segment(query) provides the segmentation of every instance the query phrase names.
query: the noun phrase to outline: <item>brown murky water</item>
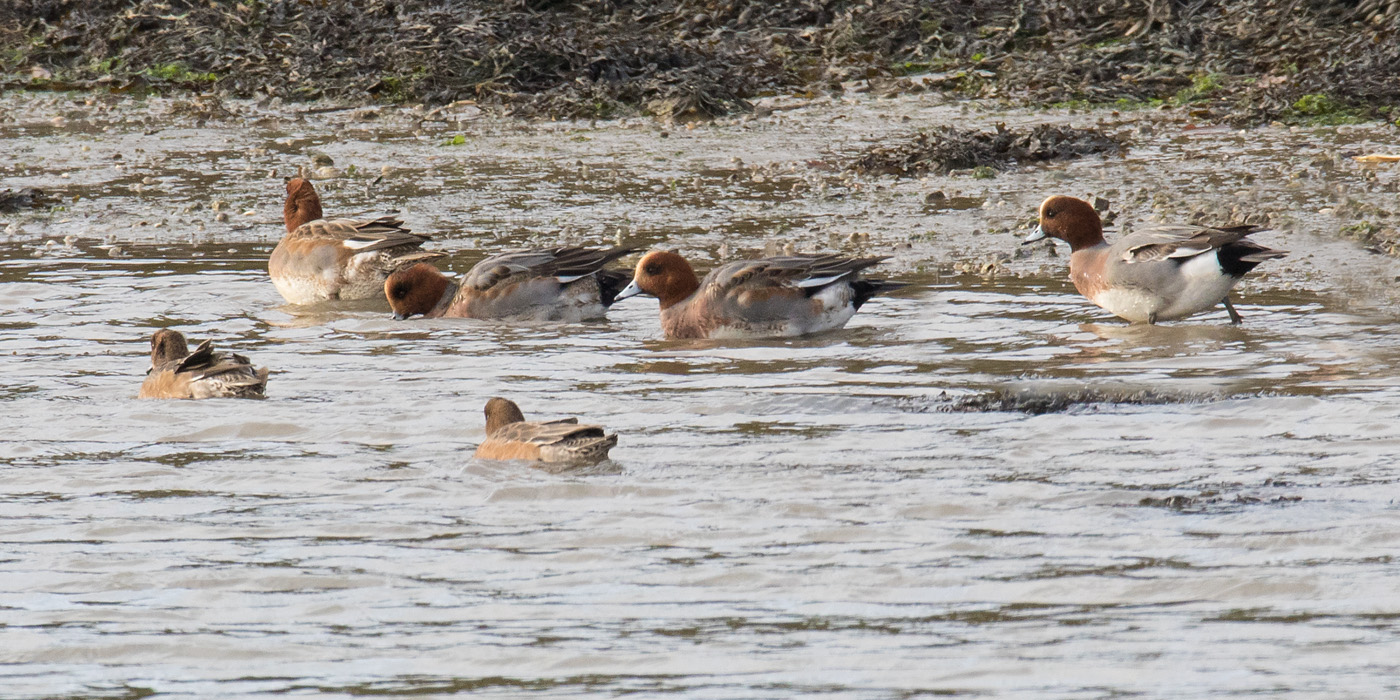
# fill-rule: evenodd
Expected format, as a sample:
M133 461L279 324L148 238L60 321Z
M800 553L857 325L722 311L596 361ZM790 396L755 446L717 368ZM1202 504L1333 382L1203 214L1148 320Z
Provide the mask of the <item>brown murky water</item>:
M434 115L393 109L301 115L287 106L231 105L238 118L199 124L172 102L11 95L0 97L0 187L40 186L65 198L61 209L0 216L0 412L0 542L0 697L453 696L918 697L1383 697L1400 692L1400 497L1395 262L1333 235L1361 214L1329 212L1339 195L1389 210L1400 168L1358 166L1333 154L1391 149L1393 128L1190 130L1170 115L992 112L920 101L857 99L690 129L645 122L535 125L493 120L466 108ZM797 340L702 344L660 341L654 300L626 300L601 324L512 328L454 320L395 322L375 307L288 310L265 277L265 258L280 235L281 182L316 148L351 175L319 182L330 214L398 209L413 228L436 233L456 272L498 247L568 241L674 245L700 263L781 248L894 254L885 274L915 284L867 306L844 332ZM1294 255L1265 265L1236 294L1245 325L1228 327L1223 311L1151 329L1119 323L1072 293L1060 258L1018 248L1016 235L1048 192L1107 195L1129 223L1217 204L1273 214L1276 230L1259 238ZM838 154L930 124L1103 120L1136 134L1128 156L1025 168L996 178L850 179L827 168ZM623 434L612 463L566 474L471 460L485 397L509 394L532 416L585 415ZM274 369L267 401L138 402L149 332L160 325L217 340ZM1092 403L1049 414L944 411L958 399L995 391L1055 395L1086 390L1112 396L1151 391L1149 403ZM1006 253L995 277L967 274ZM925 204L940 189L959 206Z

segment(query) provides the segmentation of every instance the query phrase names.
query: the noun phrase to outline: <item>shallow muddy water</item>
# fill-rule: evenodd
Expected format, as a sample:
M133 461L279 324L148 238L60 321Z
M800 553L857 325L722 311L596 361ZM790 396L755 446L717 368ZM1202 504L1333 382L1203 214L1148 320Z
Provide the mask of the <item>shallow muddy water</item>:
M1400 508L1400 346L1394 339L1396 262L1336 236L1337 228L1395 203L1396 168L1358 166L1333 154L1386 150L1397 134L1381 126L1293 131L1190 129L1174 115L996 112L917 101L851 99L689 129L646 122L529 124L487 118L467 107L434 115L395 109L296 116L300 107L231 105L237 117L198 125L172 102L3 95L0 187L35 186L63 197L62 208L0 215L0 412L0 542L0 697L472 696L895 697L1383 697L1400 692ZM881 275L913 284L864 308L844 331L804 339L713 343L661 341L654 299L626 299L600 324L510 327L460 320L395 322L377 305L288 309L266 278L265 259L280 235L282 183L315 149L351 175L318 181L330 215L397 209L413 229L434 233L457 273L498 247L569 242L676 246L705 269L716 261L782 248L893 255ZM1245 325L1229 327L1223 310L1160 327L1125 326L1074 294L1060 256L1016 243L1049 192L1106 195L1127 224L1231 205L1272 215L1276 229L1258 238L1293 255L1264 264L1234 295ZM830 167L844 152L930 124L1102 120L1135 135L1127 155L1029 167L988 180L848 178ZM273 370L266 401L138 402L150 331L165 325L240 351ZM481 405L493 394L513 397L530 417L584 416L622 434L610 463L565 473L470 459L482 432ZM1051 412L950 410L990 393L1102 398ZM925 203L937 189L959 206Z

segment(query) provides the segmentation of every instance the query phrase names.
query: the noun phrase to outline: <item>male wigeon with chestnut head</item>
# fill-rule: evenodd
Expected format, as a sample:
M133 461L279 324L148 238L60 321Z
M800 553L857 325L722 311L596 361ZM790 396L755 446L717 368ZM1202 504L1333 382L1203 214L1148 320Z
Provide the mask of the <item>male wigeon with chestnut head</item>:
M267 368L254 368L248 358L234 353L218 353L213 350L211 340L204 340L192 354L182 333L169 329L160 329L153 334L151 340L151 366L140 389L138 398L177 399L231 398L263 398L269 372Z
M1133 323L1152 323L1183 318L1223 303L1234 324L1242 320L1227 295L1243 276L1263 261L1285 256L1287 252L1268 248L1245 238L1264 229L1253 225L1240 225L1221 228L1191 225L1160 225L1134 231L1111 244L1104 239L1101 219L1090 203L1068 196L1049 196L1039 209L1039 224L1024 244L1050 237L1067 242L1071 246L1070 275L1077 290L1096 305Z
M271 254L268 269L276 289L291 304L308 304L322 301L375 298L381 294L384 279L395 270L417 262L443 257L446 253L419 250L431 237L410 232L399 220L388 216L371 220L323 219L320 199L310 181L298 177L287 181L284 220L287 233Z
M485 407L487 439L478 446L475 458L501 460L529 460L549 463L582 464L597 462L607 458L609 450L617 444L617 434L607 435L600 425L580 425L575 417L547 422L527 422L516 403L502 398L491 398Z
M662 330L668 339L791 337L842 328L863 304L877 294L906 286L902 284L861 278L861 271L888 258L884 257L849 258L836 255L796 255L730 262L715 269L700 281L686 259L672 251L649 251L636 265L632 282L618 296L618 300L643 293L659 299Z
M459 284L452 281L430 264L420 263L395 272L386 279L383 288L396 319L402 320L413 316L531 321L574 322L602 317L628 279L627 272L604 267L611 262L636 250L629 248L560 247L549 249L510 251L491 256L472 267Z

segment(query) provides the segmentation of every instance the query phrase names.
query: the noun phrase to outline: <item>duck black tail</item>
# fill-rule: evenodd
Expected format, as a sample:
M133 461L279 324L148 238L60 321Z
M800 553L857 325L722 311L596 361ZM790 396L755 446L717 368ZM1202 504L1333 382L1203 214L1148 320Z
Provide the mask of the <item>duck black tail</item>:
M861 306L875 296L890 291L908 286L906 283L890 282L881 280L861 279L851 283L854 294L853 305L858 311Z
M601 303L605 308L611 306L618 295L632 279L632 272L614 269L600 269L595 274L598 283Z
M1241 240L1227 244L1220 248L1217 253L1220 266L1225 273L1238 278L1243 276L1262 262L1271 259L1280 258L1287 255L1286 251L1276 250L1248 240Z

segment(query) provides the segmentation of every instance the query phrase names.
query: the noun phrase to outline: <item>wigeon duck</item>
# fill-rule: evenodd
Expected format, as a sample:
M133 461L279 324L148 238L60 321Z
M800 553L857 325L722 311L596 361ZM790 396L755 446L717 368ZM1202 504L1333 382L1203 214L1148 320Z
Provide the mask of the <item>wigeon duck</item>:
M373 298L381 294L384 279L395 270L417 262L443 257L445 253L418 249L431 237L410 232L399 220L388 216L371 220L323 219L320 199L310 182L299 177L287 181L284 219L287 233L271 254L268 269L276 289L291 304L306 304L329 300L347 300Z
M606 435L602 426L578 424L576 417L546 422L526 422L518 406L512 401L501 398L491 398L485 406L487 439L479 446L475 454L476 458L502 460L530 460L553 463L588 463L600 461L607 458L609 450L617 444L617 434Z
M1242 320L1227 295L1245 274L1264 261L1285 256L1287 251L1274 250L1245 238L1263 228L1251 224L1219 228L1190 225L1161 225L1134 231L1111 244L1104 240L1101 218L1088 202L1068 196L1049 196L1039 209L1039 225L1023 242L1028 243L1051 237L1071 244L1070 275L1077 290L1095 304L1128 321L1149 323L1183 318L1223 303L1235 325Z
M730 262L711 271L703 280L699 280L687 260L670 251L651 251L638 262L632 282L617 296L618 300L643 293L659 298L662 329L670 339L779 337L804 335L843 327L863 304L877 294L906 286L902 284L861 278L859 272L888 258L884 257L849 258L836 255L796 255Z
M572 322L602 317L629 278L625 271L604 269L609 262L636 251L630 248L610 248L559 247L551 249L512 251L491 256L477 264L463 277L461 284L454 283L430 264L421 263L395 272L386 279L383 289L397 320L420 314L430 318L438 317Z
M211 340L205 340L191 354L183 334L169 329L160 329L153 334L151 340L151 366L139 392L138 398L175 399L231 398L263 398L269 372L267 368L256 369L246 357L232 353L215 353Z

